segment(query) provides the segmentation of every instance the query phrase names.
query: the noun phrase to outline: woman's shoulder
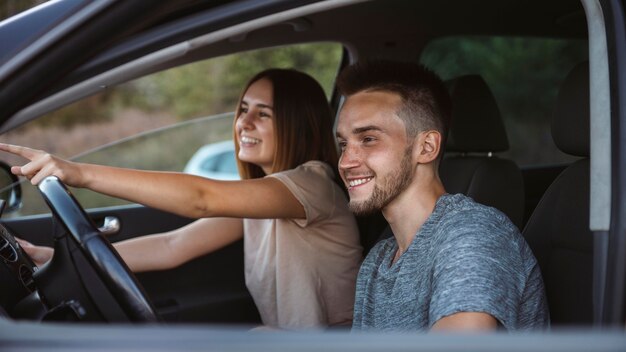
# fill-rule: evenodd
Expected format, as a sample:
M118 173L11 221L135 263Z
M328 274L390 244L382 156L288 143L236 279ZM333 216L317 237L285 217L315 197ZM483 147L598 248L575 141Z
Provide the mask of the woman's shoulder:
M327 163L320 161L309 161L292 169L270 175L283 183L304 207L307 214L307 224L316 222L319 220L326 219L340 213L348 212L347 201L339 186L335 181L333 169ZM339 213L337 209L343 209Z
M313 161L308 161L292 169L287 170L270 175L278 178L285 177L304 177L330 179L332 180L334 178L334 174L333 170L330 165L322 161L312 160Z
M295 168L296 169L308 170L315 171L323 170L325 172L331 174L333 174L333 170L331 166L327 163L319 160L311 160L302 164Z
M300 201L314 202L315 203L329 201L334 202L340 193L339 186L335 181L333 169L327 163L320 161L309 161L292 169L270 175L283 182Z

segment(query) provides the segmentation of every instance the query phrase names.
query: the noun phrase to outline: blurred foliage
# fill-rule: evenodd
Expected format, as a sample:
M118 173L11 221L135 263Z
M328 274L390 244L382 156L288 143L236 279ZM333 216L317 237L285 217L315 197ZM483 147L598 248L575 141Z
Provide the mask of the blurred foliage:
M558 40L531 38L486 37L452 37L435 41L428 45L423 52L421 62L435 71L444 79L449 79L466 74L480 74L491 88L498 103L507 131L511 147L509 151L501 155L512 159L521 165L531 165L572 161L571 157L559 151L553 143L549 125L560 83L571 69L578 63L587 60L587 42L582 40Z
M328 98L330 98L339 66L342 51L342 47L336 44L322 43L315 44L303 44L243 53L238 57L230 62L229 69L230 74L226 78L229 85L241 87L240 82L244 82L258 72L258 67L275 68L296 68L307 73L316 78L325 91Z
M478 73L483 77L493 91L507 118L524 121L533 120L545 120L545 112L550 111L557 93L558 86L570 69L580 62L587 59L587 41L549 40L544 39L492 37L493 38L447 38L432 43L425 49L421 59L422 63L433 69L445 80L465 74Z
M168 111L182 120L229 111L234 111L237 100L245 83L258 72L266 68L294 68L307 73L316 78L330 95L341 54L341 46L337 44L323 43L312 43L252 51L212 59L187 65L152 75L127 84L124 94L114 97L119 103L111 105L118 106L130 105L150 110Z
M32 125L42 127L53 126L57 126L65 128L71 128L78 125L100 122L110 120L114 114L115 106L110 104L112 96L119 96L123 97L125 95L119 93L113 94L109 91L100 94L88 97L64 108L53 112L40 119L36 120Z
M0 20L7 18L24 11L30 8L45 2L49 0L2 0L0 3Z
M294 68L307 73L317 79L330 97L341 56L341 46L334 43L313 43L265 49L235 54L194 63L161 72L111 88L104 92L82 100L50 114L32 125L44 126L53 124L58 126L71 127L78 124L85 124L110 120L118 111L131 107L141 109L148 112L164 112L176 116L180 121L234 110L242 88L248 80L261 70L267 68Z

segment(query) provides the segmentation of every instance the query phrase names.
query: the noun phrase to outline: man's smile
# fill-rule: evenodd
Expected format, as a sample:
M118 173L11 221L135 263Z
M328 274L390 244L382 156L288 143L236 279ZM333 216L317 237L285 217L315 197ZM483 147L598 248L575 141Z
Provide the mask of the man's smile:
M370 176L368 177L356 178L348 180L349 188L352 188L360 186L370 182L375 177Z

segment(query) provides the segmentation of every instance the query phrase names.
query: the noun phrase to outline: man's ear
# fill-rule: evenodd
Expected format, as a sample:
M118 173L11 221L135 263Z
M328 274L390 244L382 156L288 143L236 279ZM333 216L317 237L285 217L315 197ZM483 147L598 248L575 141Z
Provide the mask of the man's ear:
M441 142L442 140L441 135L438 131L430 130L419 133L416 137L416 144L413 150L414 154L414 158L418 163L425 164L429 163L437 159L441 146Z

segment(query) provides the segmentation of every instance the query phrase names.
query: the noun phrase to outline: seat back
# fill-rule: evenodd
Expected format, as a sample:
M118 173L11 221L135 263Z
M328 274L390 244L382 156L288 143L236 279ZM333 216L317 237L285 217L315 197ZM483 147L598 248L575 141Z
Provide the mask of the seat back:
M446 191L450 193L463 193L478 202L498 209L504 213L520 228L523 220L524 204L524 190L521 170L513 161L497 157L494 153L506 151L509 147L507 136L495 98L484 80L478 75L466 75L448 81L452 102L452 116L445 156L440 165L439 172Z
M564 81L558 95L552 123L552 135L557 147L565 153L583 157L564 170L553 182L542 197L524 229L523 234L537 258L544 280L553 325L584 325L591 324L593 320L592 297L593 240L589 225L589 73L587 63L583 63L575 67Z

